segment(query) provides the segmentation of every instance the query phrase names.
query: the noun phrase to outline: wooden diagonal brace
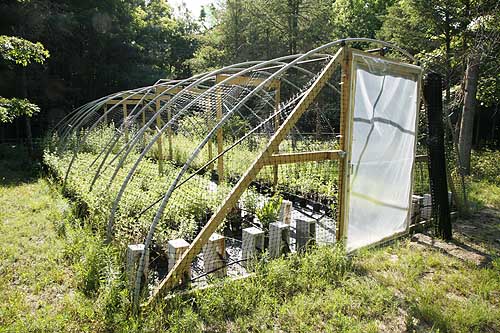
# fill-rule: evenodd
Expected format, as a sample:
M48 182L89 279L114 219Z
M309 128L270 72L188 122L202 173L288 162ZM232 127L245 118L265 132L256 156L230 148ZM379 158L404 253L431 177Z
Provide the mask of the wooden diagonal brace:
M217 210L197 236L182 257L175 265L164 280L157 287L148 301L142 307L146 308L152 304L167 290L178 285L181 281L182 277L182 272L191 264L191 260L201 251L202 247L208 240L229 212L236 204L242 194L248 187L265 164L264 162L269 159L276 150L282 141L320 92L332 75L336 65L342 57L343 51L343 47L334 56L323 70L319 76L307 91L277 131L271 138L266 148L247 170Z

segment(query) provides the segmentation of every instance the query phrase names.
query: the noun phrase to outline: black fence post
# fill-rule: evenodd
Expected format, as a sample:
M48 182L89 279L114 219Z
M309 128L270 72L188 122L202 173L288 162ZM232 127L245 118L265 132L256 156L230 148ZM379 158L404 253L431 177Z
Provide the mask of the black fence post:
M437 235L446 240L451 240L452 236L452 230L448 194L446 160L444 142L443 108L442 97L442 79L440 75L435 73L430 73L425 77L424 84L424 95L426 111L428 119L428 138L429 174L432 199L432 214L434 218Z

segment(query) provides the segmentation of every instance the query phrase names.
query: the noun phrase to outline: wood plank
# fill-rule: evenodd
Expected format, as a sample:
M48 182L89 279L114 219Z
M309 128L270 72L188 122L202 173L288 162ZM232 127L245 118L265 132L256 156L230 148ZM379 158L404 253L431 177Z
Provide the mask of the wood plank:
M337 241L343 241L347 235L347 225L346 221L348 212L347 207L348 189L348 185L350 173L349 167L350 161L350 146L351 132L350 128L351 120L350 101L351 83L352 51L346 47L345 48L344 56L342 62L341 102L340 127L340 146L341 150L346 151L347 155L339 165L339 179L338 184L339 202L337 222L337 230L336 235Z
M224 177L224 156L220 154L222 154L224 149L223 146L223 131L222 127L217 130L216 136L217 144L217 150L219 157L217 160L217 168L219 184L223 181ZM222 107L223 109L222 100L221 89L217 89L216 98L216 114L217 124L221 121L223 116L223 112Z
M255 87L259 85L267 79L263 78L256 78L245 76L236 76L232 77L232 75L226 74L218 74L216 77L216 83L219 83L229 78L232 78L223 84L226 85L250 86ZM271 90L279 87L280 83L280 80L274 79L264 87Z
M336 160L340 159L343 154L343 150L331 150L329 151L321 151L305 152L285 154L275 154L263 161L264 165L274 165L287 164L308 162L332 160Z
M275 112L279 112L280 96L280 88L281 88L279 83L278 81L278 86L276 87L275 104ZM278 165L274 165L273 170L273 185L275 188L278 184ZM275 117L274 121L275 131L279 130L280 120L280 116L279 114Z
M426 155L416 155L415 158L415 162L427 162L428 160L428 156Z

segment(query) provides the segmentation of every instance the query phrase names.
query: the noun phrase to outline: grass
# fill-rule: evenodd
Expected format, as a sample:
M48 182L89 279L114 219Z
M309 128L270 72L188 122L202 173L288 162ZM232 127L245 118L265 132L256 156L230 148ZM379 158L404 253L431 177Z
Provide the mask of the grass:
M0 151L7 163L0 164L0 198L3 204L0 209L0 332L145 332L160 331L179 332L220 331L239 332L243 331L262 332L280 331L291 332L323 331L328 332L500 332L500 263L498 247L480 244L493 260L488 266L481 267L403 238L389 246L363 251L347 259L340 248L330 247L316 248L306 254L260 263L254 276L240 281L224 281L214 287L184 295L179 295L145 313L139 322L130 318L129 297L122 274L123 255L111 246L104 246L100 237L74 216L72 204L62 197L57 186L38 176L36 164L25 168L26 162L17 150ZM500 219L489 222L500 235Z
M468 192L469 197L476 209L484 207L488 207L500 210L500 152L487 149L479 151L474 151L471 157L471 174Z
M87 228L80 226L80 222L72 215L73 207L60 193L58 189L42 178L38 177L39 166L30 162L22 149L2 146L0 153L7 158L1 165L0 210L0 332L104 332L115 326L115 318L108 312L113 309L119 314L126 311L119 311L121 307L127 306L127 296L116 302L123 292L122 280L117 255L109 248L103 246L102 241ZM117 321L125 321L123 317Z
M422 332L497 332L500 328L500 260L496 259L492 267L479 269L475 266L431 249L422 247L406 239L389 247L363 252L349 260L344 257L340 248L319 248L301 257L293 256L288 259L275 260L259 268L255 276L242 281L223 284L207 290L195 293L190 297L178 298L165 305L163 311L158 310L146 318L145 330L169 329L174 332L189 331L244 331L265 332L269 331L300 332L324 331L341 332L417 331Z
M0 207L0 258L1 262L0 285L0 331L18 332L37 331L63 331L74 332L95 330L94 319L96 315L92 300L85 297L75 290L77 286L74 270L69 268L62 251L66 245L64 240L58 238L53 222L61 219L68 205L62 198L52 191L44 180L33 180L35 181L0 188L0 199L2 203Z

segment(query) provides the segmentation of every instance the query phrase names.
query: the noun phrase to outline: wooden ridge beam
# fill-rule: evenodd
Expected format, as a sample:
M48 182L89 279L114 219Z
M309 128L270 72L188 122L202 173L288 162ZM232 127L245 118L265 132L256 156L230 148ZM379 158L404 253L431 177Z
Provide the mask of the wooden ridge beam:
M229 78L231 79L223 84L226 85L231 85L248 86L252 86L254 87L259 85L267 79L261 78L256 78L245 76L234 76L227 74L218 74L216 77L216 83L219 83ZM274 89L279 88L280 84L280 80L274 79L266 85L266 89Z

